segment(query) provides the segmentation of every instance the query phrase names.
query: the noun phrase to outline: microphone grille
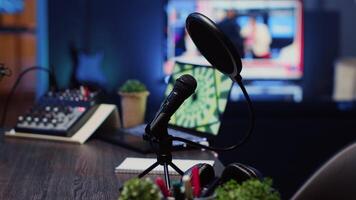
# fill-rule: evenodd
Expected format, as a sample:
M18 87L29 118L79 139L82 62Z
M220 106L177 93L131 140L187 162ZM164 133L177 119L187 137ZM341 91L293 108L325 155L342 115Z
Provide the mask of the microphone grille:
M185 95L187 95L187 97L193 94L194 93L197 86L197 83L194 77L188 74L184 74L177 79L175 84L175 88L179 90Z

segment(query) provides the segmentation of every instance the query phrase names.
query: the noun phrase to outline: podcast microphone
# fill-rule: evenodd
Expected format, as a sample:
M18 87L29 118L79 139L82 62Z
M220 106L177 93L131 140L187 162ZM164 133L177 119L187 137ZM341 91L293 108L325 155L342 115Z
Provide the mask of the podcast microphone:
M161 105L159 110L153 120L147 125L145 129L146 133L157 138L158 139L162 137L166 134L167 130L168 123L171 117L185 100L194 93L197 86L196 80L190 75L185 74L179 77L176 81L173 89Z
M151 122L146 126L145 130L145 134L143 135L143 139L149 142L151 146L154 150L157 155L157 161L145 170L138 175L138 179L144 176L159 165L162 165L164 170L165 183L167 188L171 188L170 185L170 181L168 169L168 166L172 167L178 174L182 175L185 173L177 167L172 161L172 155L171 153L172 149L173 137L168 134L168 123L171 117L188 97L192 95L197 87L197 83L195 79L190 75L182 75L177 79L171 92L163 102L160 107L160 108Z

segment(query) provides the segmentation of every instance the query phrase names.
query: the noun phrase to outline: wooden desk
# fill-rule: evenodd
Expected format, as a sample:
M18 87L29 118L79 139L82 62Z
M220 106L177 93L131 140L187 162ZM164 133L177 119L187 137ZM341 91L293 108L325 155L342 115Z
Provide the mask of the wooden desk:
M22 139L5 138L1 132L0 137L0 199L96 199L117 199L119 194L119 189L123 182L128 179L135 176L134 174L119 175L114 173L114 168L128 156L147 157L155 157L155 154L140 154L121 147L104 142L97 139L90 139L86 144L80 145L45 141ZM220 161L215 158L211 152L203 152L199 150L191 150L172 153L174 158L207 159L216 159L215 169L219 173L222 171L223 167Z

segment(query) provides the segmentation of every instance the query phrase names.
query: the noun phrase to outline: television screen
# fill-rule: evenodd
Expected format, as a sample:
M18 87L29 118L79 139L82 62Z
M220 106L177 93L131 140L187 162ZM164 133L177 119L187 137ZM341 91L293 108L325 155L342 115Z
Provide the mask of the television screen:
M242 75L244 79L257 80L299 80L303 74L302 43L303 39L302 30L302 7L300 1L282 0L204 0L170 0L167 5L166 9L167 15L167 23L166 36L167 40L166 51L166 61L164 65L164 72L168 75L172 73L173 66L175 61L187 62L197 64L207 64L207 61L199 53L189 37L185 30L185 21L188 15L193 12L199 12L207 16L214 21L218 26L231 40L241 54L243 66Z
M24 8L24 1L22 0L0 0L0 13L6 13L11 14L15 13L22 12Z

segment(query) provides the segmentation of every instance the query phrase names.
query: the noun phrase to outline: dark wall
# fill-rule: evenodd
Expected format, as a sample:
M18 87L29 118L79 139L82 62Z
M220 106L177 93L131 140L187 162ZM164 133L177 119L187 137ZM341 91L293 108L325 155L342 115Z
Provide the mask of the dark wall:
M81 0L75 1L65 0L63 1L48 1L48 12L49 20L48 18L49 28L49 61L50 65L54 68L58 84L61 88L66 87L70 84L69 83L73 65L71 58L70 51L70 46L72 42L75 45L79 45L82 41L82 31L84 28L83 21L84 23L84 11L83 7L85 1Z
M356 42L356 30L354 24L354 19L356 19L356 2L353 0L343 0L339 1L331 0L304 0L304 7L306 11L330 11L339 13L340 17L340 24L339 28L340 34L338 39L340 42L340 48L338 53L341 57L345 57L356 56L356 45L354 45ZM334 25L330 23L329 25L329 29L335 29Z
M303 101L331 101L334 82L334 69L335 61L338 59L340 46L339 38L340 32L340 16L338 12L332 11L306 11L304 14L304 75L302 80L303 90Z
M112 0L90 1L82 0L75 1L67 0L61 1L49 1L49 50L50 64L54 66L59 86L63 88L70 86L70 79L73 68L73 62L71 56L71 47L78 49L90 49L91 52L100 52L105 53L101 65L108 82L105 88L109 93L115 93L118 87L126 80L130 78L135 78L145 83L151 93L149 101L154 103L162 101L163 95L163 86L162 82L163 76L162 68L163 26L164 13L163 6L163 2L159 0L152 1L138 0L129 0L121 1Z
M346 57L356 56L356 46L354 45L356 42L356 29L353 21L356 17L356 2L353 0L336 1L332 0L309 0L304 2L304 8L305 12L304 19L304 34L305 38L304 61L305 65L303 81L303 100L312 101L330 101L332 96L334 81L334 68L337 61Z

